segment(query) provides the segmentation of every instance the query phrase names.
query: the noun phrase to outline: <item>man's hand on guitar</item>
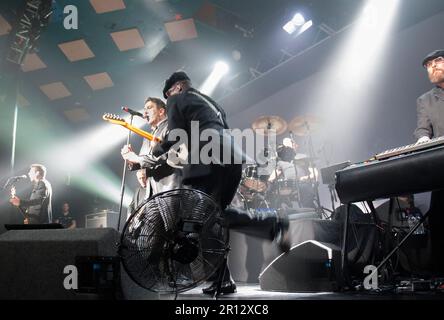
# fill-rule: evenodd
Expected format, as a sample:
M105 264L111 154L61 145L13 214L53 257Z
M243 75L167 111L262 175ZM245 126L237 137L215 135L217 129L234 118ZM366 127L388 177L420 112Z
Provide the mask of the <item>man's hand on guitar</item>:
M12 197L9 201L13 206L19 207L20 205L20 198L19 198L16 196Z
M138 162L139 161L139 157L133 151L131 145L125 145L121 150L121 154L123 159L129 162L134 163Z

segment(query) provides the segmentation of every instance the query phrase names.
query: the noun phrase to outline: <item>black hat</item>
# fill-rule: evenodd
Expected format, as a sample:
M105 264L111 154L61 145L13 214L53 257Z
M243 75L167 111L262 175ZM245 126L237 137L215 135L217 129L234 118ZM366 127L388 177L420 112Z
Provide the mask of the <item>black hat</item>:
M166 93L176 82L186 80L190 81L190 79L186 73L182 71L178 71L178 72L173 73L165 82L163 93L164 98L167 99Z
M423 67L425 67L426 63L439 57L444 57L444 50L437 50L428 54L424 59L422 63Z

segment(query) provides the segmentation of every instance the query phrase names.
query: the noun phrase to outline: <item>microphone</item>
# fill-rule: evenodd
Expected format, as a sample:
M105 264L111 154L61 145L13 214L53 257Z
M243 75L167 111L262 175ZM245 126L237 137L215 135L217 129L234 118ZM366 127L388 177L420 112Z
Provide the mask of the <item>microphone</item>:
M122 110L134 116L138 116L139 117L144 118L144 115L141 113L131 109L128 107L122 107Z
M14 183L22 179L26 179L28 178L27 175L23 175L19 176L15 176L8 178L8 179L3 187L3 189L6 189Z
M15 176L8 179L11 180L17 181L22 179L26 179L28 178L27 175L23 175L19 176Z

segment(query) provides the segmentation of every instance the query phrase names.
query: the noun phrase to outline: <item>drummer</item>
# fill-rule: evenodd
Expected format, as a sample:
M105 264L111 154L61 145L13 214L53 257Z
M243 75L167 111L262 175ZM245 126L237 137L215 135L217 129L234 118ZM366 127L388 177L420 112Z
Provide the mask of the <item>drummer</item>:
M298 172L295 171L295 167L292 161L296 158L299 159L303 159L307 157L305 154L295 152L299 149L299 145L294 142L289 138L284 138L283 144L278 146L277 151L278 157L276 169L271 174L269 178L269 182L274 182L278 178L289 180L296 180L296 176L298 176L300 180L303 176L305 180L308 176L308 171L303 167L299 165L295 166Z
M299 188L301 193L300 202L300 206L308 208L314 208L314 192L311 184L312 180L315 176L314 170L310 170L308 161L305 160L308 159L307 155L297 152L300 146L294 142L289 138L283 138L283 144L277 148L277 153L278 157L275 170L271 174L268 181L272 183L278 180L297 180L299 183ZM295 195L297 191L295 190Z

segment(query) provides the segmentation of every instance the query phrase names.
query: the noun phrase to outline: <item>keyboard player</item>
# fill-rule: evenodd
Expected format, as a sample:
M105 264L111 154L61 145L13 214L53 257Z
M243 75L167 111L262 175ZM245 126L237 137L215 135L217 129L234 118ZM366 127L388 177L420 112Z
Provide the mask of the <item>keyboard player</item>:
M444 50L436 50L427 55L424 59L422 65L427 71L430 82L435 86L432 89L421 96L417 100L417 127L414 134L417 139L417 143L426 142L435 137L444 136ZM435 274L440 276L444 276L444 241L444 190L440 190L432 192L430 207L429 223L431 231L432 251L432 256Z

